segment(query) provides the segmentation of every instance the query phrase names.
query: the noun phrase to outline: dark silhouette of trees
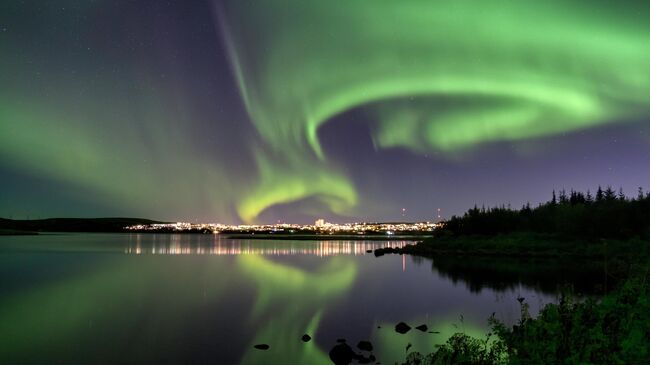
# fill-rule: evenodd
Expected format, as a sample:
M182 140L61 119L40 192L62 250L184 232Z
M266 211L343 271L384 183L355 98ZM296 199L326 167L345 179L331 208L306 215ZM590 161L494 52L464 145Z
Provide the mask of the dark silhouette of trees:
M531 232L557 234L562 236L596 239L601 238L628 239L636 237L650 240L650 194L644 194L640 187L636 198L627 198L620 188L617 194L610 185L604 190L599 186L594 200L589 191L585 194L574 190L567 192L563 189L559 192L559 200L554 190L551 200L534 208L528 203L519 210L514 210L503 205L499 207L478 209L476 206L468 211L461 217L453 216L438 233L449 235L493 235L514 232Z
M557 203L556 194L555 190L553 190L552 195L552 199L550 203L553 205L556 205Z

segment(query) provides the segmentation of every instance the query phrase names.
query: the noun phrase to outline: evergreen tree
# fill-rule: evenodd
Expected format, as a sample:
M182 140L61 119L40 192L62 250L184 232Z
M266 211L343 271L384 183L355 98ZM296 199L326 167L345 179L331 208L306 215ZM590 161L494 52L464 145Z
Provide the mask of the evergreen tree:
M528 202L519 210L512 210L509 204L488 208L483 207L479 209L476 205L461 217L452 217L445 226L444 231L457 235L490 235L514 232L530 232L547 233L592 239L608 238L625 239L639 237L644 240L650 240L650 231L647 224L650 220L650 195L639 188L638 200L627 199L622 192L617 193L609 186L604 190L599 186L595 201L589 190L586 194L571 189L569 198L564 190L561 191L560 200L561 206L554 206L558 203L554 191L553 200L533 208Z

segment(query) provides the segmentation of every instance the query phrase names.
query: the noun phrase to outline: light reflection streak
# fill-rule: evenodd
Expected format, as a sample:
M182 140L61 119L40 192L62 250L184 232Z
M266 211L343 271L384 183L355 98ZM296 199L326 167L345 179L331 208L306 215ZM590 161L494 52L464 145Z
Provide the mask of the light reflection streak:
M207 240L202 236L193 236L176 234L164 235L151 235L149 240L142 239L150 235L135 234L130 236L129 243L123 253L133 255L264 255L273 255L277 256L290 255L312 255L321 257L339 255L362 255L369 254L371 250L387 247L401 247L413 242L407 241L342 241L338 240L328 241L300 241L246 240L224 239L217 236L212 236Z

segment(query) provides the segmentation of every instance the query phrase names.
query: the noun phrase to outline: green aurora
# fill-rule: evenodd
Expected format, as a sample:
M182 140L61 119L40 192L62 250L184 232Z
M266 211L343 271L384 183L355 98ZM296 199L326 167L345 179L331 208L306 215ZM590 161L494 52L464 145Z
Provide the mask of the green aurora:
M637 117L647 111L650 92L650 33L645 12L638 8L632 10L599 8L594 2L534 1L506 1L496 4L471 1L436 2L428 1L375 1L370 8L367 1L354 0L337 7L328 1L305 1L249 3L233 2L221 14L231 59L248 112L258 131L266 143L264 153L257 153L257 160L262 172L258 185L238 207L241 217L249 221L270 206L308 196L324 196L331 209L338 212L353 209L355 204L354 188L349 180L326 160L318 140L318 128L336 115L355 108L362 108L376 118L373 135L376 148L402 147L417 152L434 150L449 153L490 142L517 140L558 134ZM268 172L269 166L283 166L278 174ZM327 189L323 187L322 171L328 171Z
M471 1L347 1L339 6L329 1L212 1L215 15L211 20L223 42L246 114L198 112L195 85L185 78L194 65L180 67L179 44L190 41L179 34L158 33L160 28L144 31L141 39L135 34L103 36L102 21L118 15L123 22L109 25L134 30L141 19L130 13L127 5L102 1L80 7L72 0L26 12L25 6L11 0L0 5L0 13L20 20L30 13L32 21L0 31L0 69L4 70L0 91L0 167L65 186L73 192L84 191L91 201L129 214L156 215L192 218L198 214L226 222L255 222L268 208L304 201L319 204L316 215L362 216L371 204L349 170L323 151L318 129L336 117L355 110L368 116L375 149L405 149L416 155L436 153L441 160L497 142L525 141L645 118L650 110L650 28L647 21L649 3L593 1L502 1L497 4ZM156 54L141 46L148 37L160 39L162 52ZM21 207L24 203L9 196L7 205ZM65 16L74 6L82 20ZM214 96L214 100L227 109L235 106Z
M251 346L257 343L272 343L272 350L265 354L255 350L248 351L242 360L242 364L274 363L317 364L331 364L327 355L314 341L305 344L301 342L296 334L307 333L314 335L317 331L324 309L349 290L354 283L357 273L357 267L354 261L347 257L340 256L334 257L318 271L311 272L295 267L274 262L262 256L254 255L239 255L237 261L242 273L258 285L257 299L253 309L251 320L260 320L260 318L269 318L260 327Z

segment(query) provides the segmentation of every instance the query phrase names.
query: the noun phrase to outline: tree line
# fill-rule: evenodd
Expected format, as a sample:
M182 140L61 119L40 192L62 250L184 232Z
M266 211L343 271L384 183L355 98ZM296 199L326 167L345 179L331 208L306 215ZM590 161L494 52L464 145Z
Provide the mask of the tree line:
M609 186L604 189L599 186L595 193L570 190L553 191L551 199L532 208L529 202L519 210L504 206L488 208L475 206L462 216L454 216L444 223L443 228L438 231L437 235L494 235L515 232L531 232L556 234L570 237L628 239L636 237L650 240L650 192L646 193L639 187L636 197L628 198L620 188L617 192Z

